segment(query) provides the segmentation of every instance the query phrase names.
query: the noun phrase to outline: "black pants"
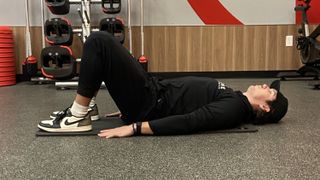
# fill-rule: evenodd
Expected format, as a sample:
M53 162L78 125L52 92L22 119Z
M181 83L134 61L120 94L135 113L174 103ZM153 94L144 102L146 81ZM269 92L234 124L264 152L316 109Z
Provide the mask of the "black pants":
M97 32L90 35L84 45L80 68L79 86L78 87L77 93L83 96L90 98L94 96L95 92L99 90L101 83L104 82L111 96L121 112L123 117L123 120L128 123L139 121L144 121L147 115L154 106L157 97L156 88L153 81L143 69L141 66L126 49L108 33L104 32Z

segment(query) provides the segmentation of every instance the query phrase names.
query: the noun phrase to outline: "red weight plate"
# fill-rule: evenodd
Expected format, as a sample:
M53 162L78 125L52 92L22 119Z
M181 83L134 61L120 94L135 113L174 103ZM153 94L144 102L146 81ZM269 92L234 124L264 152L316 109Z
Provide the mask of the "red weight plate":
M3 58L13 58L14 57L14 53L1 53L0 51L0 59Z
M0 31L11 31L11 27L9 26L0 26Z
M15 72L16 70L17 69L13 66L9 67L0 67L0 72Z
M12 37L13 35L13 33L9 31L0 31L0 34L3 35L9 36Z
M0 78L3 77L14 76L17 74L14 72L0 72Z
M10 59L0 58L0 64L3 63L9 63L14 64L14 62L11 58L11 61Z
M7 44L13 44L14 43L13 39L1 39L0 37L0 43Z
M0 53L14 53L14 49L12 48L0 48Z
M0 37L9 38L13 38L13 33L8 32L6 33L1 33L0 31Z
M0 67L10 67L15 66L15 63L13 62L1 62L0 60Z
M14 71L15 72L16 67L14 66L5 66L1 67L0 65L0 73L9 72L13 72Z
M6 34L11 33L13 32L11 28L7 27L0 27L0 33Z
M16 81L2 81L4 82L0 82L0 86L6 86L15 85L16 83Z
M0 34L0 39L9 39L13 40L13 35L9 34Z
M0 67L0 72L4 71L8 71L11 70L15 71L15 68L17 67L13 66L2 66L4 67Z
M13 48L15 46L12 44L6 44L0 43L0 48Z
M15 64L14 61L7 59L1 60L1 57L0 60L0 64L3 64L1 65L0 66L1 67L6 67L7 65L12 66L16 65ZM4 64L5 63L7 64Z
M14 61L6 59L2 60L1 59L0 57L0 64L5 63L15 64L14 63ZM2 67L6 66L4 65L0 66ZM11 66L13 66L12 64Z
M15 62L14 59L15 58L9 57L5 58L5 57L1 58L0 59L0 63L11 63Z
M16 81L16 76L9 76L5 77L0 77L0 82L3 81Z

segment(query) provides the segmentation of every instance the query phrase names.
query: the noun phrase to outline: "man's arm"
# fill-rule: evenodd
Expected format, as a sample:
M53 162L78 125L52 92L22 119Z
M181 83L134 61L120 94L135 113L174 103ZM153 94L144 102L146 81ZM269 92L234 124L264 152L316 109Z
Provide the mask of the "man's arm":
M133 125L131 124L132 125L127 125L116 128L103 130L98 134L99 137L104 138L127 137L134 135ZM153 135L153 132L150 127L148 122L142 122L141 129L141 134L149 135Z
M152 135L167 135L184 134L188 134L203 130L211 130L225 128L230 128L240 124L243 116L241 105L235 101L231 99L222 100L208 104L190 113L185 114L181 115L175 115L162 118L142 123L141 134ZM112 137L125 137L132 136L134 132L132 125L127 125L118 128L107 130L102 131L99 135L101 137L111 138Z
M153 135L154 134L151 128L150 127L149 122L142 122L141 130L141 134L149 135Z

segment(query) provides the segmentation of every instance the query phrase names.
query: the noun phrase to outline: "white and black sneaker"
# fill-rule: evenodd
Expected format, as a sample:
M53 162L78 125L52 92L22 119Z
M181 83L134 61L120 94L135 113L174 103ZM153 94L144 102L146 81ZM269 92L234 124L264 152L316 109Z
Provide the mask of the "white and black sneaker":
M89 106L89 107L88 111L90 112L91 110L91 115L90 117L91 121L95 121L100 119L99 114L98 107L96 103L94 106ZM58 114L62 111L55 111L50 114L50 118L53 119L58 115L56 114Z
M83 117L77 117L72 115L69 107L68 109L59 112L54 119L46 120L41 121L38 125L38 128L45 131L50 132L83 132L92 130L91 119L90 120L91 112L93 111L88 111L88 113Z

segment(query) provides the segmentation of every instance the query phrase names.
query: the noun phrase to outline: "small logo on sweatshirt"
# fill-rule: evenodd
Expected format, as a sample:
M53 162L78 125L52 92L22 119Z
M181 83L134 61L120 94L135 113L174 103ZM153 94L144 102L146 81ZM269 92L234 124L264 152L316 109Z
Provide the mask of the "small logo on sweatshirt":
M218 82L218 89L222 89L225 90L227 88L225 84L221 82Z

